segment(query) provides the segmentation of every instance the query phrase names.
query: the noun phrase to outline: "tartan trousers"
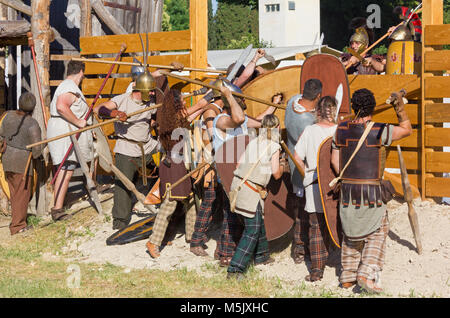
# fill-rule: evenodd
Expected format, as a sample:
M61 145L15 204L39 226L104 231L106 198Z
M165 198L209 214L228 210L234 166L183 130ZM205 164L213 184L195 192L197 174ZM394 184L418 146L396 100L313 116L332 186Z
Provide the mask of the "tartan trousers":
M228 197L225 192L222 186L219 186L218 189L217 194L222 196L223 212L223 219L220 238L218 242L218 254L220 258L231 258L235 251L238 242L242 233L242 227L236 214L230 211L230 203Z
M245 225L243 233L229 266L226 272L245 272L254 255L255 258L255 263L261 263L267 260L269 257L268 240L267 242L264 220L262 216L262 208L259 202L256 211L256 215L252 218L245 217L241 215L238 215L239 219L243 219Z
M294 257L301 255L305 256L309 254L309 221L308 212L305 211L305 206L306 200L305 196L297 199L297 207L298 205L296 216L294 228L294 239L293 243L294 247L293 251Z
M194 229L190 245L192 247L201 246L207 242L207 238L206 233L213 218L212 213L214 210L213 205L216 203L220 203L216 199L216 191L212 181L210 182L208 188L204 188L204 196L196 218Z
M329 236L327 227L325 217L323 213L308 213L309 219L309 248L311 260L311 270L324 270L328 256Z
M177 207L178 201L174 200L170 202L167 196L161 205L160 209L157 215L153 226L152 233L149 239L150 242L158 246L161 246L169 223L171 218ZM185 235L186 241L192 240L191 239L194 229L196 214L194 200L191 198L182 201L186 215L185 218Z
M356 241L350 240L345 236L342 243L341 260L342 268L342 272L339 279L341 283L351 282L355 282L357 277L364 277L368 279L377 281L382 270L384 263L386 244L386 240L389 230L389 224L387 210L382 219L381 227L373 233L368 235L362 240Z

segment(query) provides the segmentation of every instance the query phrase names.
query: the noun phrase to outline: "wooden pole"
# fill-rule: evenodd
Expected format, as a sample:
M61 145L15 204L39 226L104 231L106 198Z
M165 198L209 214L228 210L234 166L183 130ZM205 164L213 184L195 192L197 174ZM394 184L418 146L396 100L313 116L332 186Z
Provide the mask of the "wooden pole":
M79 0L80 10L81 8L80 27L80 37L92 36L92 21L91 12L92 8L90 2L90 0Z
M128 33L124 28L123 26L119 24L113 16L104 6L101 0L90 0L90 3L92 7L97 15L108 27L113 33L117 35L124 34L128 34Z
M195 84L213 89L217 89L216 87L210 84L189 78L182 76L177 75L166 71L160 70L160 73L164 75L178 79L187 82ZM252 100L253 101L271 106L282 109L286 109L286 105L284 104L277 104L263 100L263 99L258 98L236 92L231 91L232 95L246 99Z
M131 62L117 61L113 61L98 59L94 59L75 57L67 56L63 56L60 60L70 59L76 61L81 61L87 63L91 63L112 64L132 66L140 66L140 63ZM186 67L182 69L186 71L204 72L215 73L226 74L226 71L213 69L201 68ZM168 65L147 64L147 67L150 67L160 69L166 69L175 70L175 67Z
M291 159L299 172L300 173L303 178L304 176L304 171L299 164L292 153L291 152L283 140L282 142L281 140L280 144L285 151Z
M32 9L30 6L26 5L21 1L13 0L0 0L0 3L12 8L29 16L32 16Z
M107 120L97 124L92 125L76 130L59 135L36 143L27 145L26 148L29 149L36 146L44 144L70 136L76 134L80 134L85 131L93 129L109 124L113 123L120 120L117 118L113 118L108 120ZM135 115L143 113L162 106L162 104L157 104L146 108L127 114L127 117L131 117Z

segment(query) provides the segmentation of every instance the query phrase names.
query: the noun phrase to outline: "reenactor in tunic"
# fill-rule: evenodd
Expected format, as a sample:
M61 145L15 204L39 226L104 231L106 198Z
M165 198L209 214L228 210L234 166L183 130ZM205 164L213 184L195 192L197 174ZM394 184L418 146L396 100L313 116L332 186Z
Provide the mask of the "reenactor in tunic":
M33 112L36 102L34 95L28 92L21 95L19 99L19 109L6 112L3 117L2 123L0 127L0 137L2 141L2 163L10 193L11 210L12 218L11 222L9 226L11 235L28 230L27 221L27 211L32 192L33 183L32 179L33 173L33 164L27 164L31 160L30 155L34 160L41 156L43 146L35 146L31 150L25 149L27 145L41 141L41 131L38 122L30 116Z
M341 261L343 269L339 279L343 288L349 288L356 284L372 293L378 293L382 291L380 284L380 275L383 268L386 245L386 240L389 230L388 216L385 203L382 199L381 180L383 176L384 169L381 158L381 146L388 146L394 141L407 137L412 133L412 128L405 109L401 93L393 93L392 98L396 100L395 109L399 122L398 126L388 124L372 122L372 115L376 103L373 93L366 89L360 89L353 94L351 104L356 116L354 120L341 122L338 127L333 140L332 165L335 171L339 174L340 196L339 214L344 235L342 244ZM365 138L360 149L357 148L358 141Z

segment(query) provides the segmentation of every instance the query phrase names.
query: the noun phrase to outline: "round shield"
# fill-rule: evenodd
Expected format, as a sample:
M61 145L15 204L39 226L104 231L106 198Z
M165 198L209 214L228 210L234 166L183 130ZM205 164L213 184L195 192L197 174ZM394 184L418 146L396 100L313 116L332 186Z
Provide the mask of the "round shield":
M290 175L286 173L278 181L272 178L267 187L268 195L264 202L264 220L267 240L272 241L286 234L293 226L295 218L295 211L294 207L295 199L293 195L292 186L290 182ZM250 136L240 135L229 140L222 145L215 154L216 170L225 191L228 194L230 190L233 177L233 173L241 156L244 152L246 147L250 140Z
M322 82L322 96L334 96L337 100L339 111L339 115L346 115L351 114L350 103L350 89L347 76L347 73L341 61L335 56L327 54L316 54L306 59L302 67L300 78L300 91L303 92L306 81L313 78L318 79Z
M335 245L340 248L340 245L342 241L342 230L339 215L339 197L335 194L333 190L329 185L329 184L336 176L331 164L332 137L327 137L321 144L318 151L317 173L322 205L329 233Z

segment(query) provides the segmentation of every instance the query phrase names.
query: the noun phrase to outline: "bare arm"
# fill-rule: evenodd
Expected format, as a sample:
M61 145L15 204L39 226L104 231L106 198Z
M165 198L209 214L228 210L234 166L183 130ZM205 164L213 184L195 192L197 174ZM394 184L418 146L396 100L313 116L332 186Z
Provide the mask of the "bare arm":
M82 128L86 126L86 120L77 118L71 110L70 108L72 104L76 101L77 97L74 94L70 93L65 93L58 96L56 104L56 108L59 114L66 120L70 123L79 128Z
M205 111L208 104L208 103L205 99L201 99L193 106L188 108L187 111L187 115L188 115L187 119L190 123L191 122Z
M222 94L226 97L230 105L231 111L231 117L226 116L222 116L217 122L217 127L222 130L226 130L228 128L234 128L238 127L243 124L245 120L245 116L244 112L241 107L237 102L229 89L222 85L221 90Z
M283 174L284 170L284 168L283 163L281 166L279 157L280 155L280 151L278 150L272 155L271 162L272 173L273 177L277 180L281 178Z
M263 49L258 49L253 58L248 64L240 76L232 82L236 85L236 86L241 87L250 77L253 73L256 67L256 64L259 59L265 55L265 50Z
M339 164L339 149L332 149L331 159L331 163L333 168L337 175L340 171Z
M298 162L300 167L301 167L302 171L305 171L305 166L304 162L300 157L296 151L294 153L294 159Z

